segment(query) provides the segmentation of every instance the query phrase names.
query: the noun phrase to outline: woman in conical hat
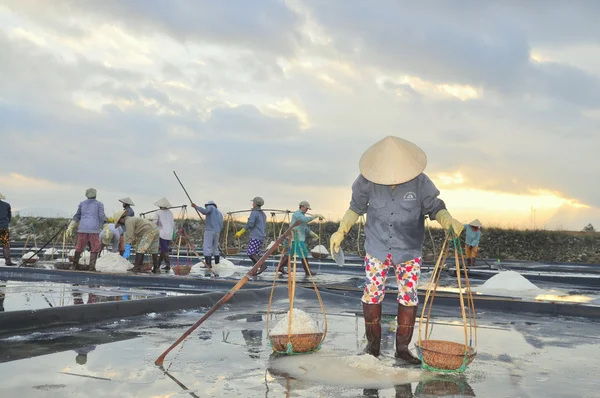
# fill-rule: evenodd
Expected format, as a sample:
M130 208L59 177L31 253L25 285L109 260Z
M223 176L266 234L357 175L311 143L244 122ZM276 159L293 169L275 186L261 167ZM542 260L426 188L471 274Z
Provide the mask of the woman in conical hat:
M380 355L382 301L385 293L385 283L390 265L396 271L398 286L398 303L395 357L412 364L420 364L420 360L410 353L408 346L412 338L418 303L417 284L419 279L424 237L424 218L427 214L431 220L437 220L446 231L452 229L458 236L463 228L463 224L453 218L446 209L445 203L438 197L439 191L432 182L423 172L428 161L424 151L416 145L399 137L389 136L374 144L364 152L359 162L360 174L353 184L350 206L340 223L338 231L331 236L330 253L337 253L344 238L360 215L367 214L365 229L365 260L366 282L362 299L367 338L366 353L376 356Z
M155 212L153 220L159 229L159 253L158 264L161 265L163 260L165 261L165 265L164 270L170 270L170 252L169 245L173 239L173 235L175 228L174 216L172 212L169 208L172 207L171 203L164 197L153 203L161 209Z
M480 242L482 224L477 218L465 226L466 233L465 242L465 256L467 260L467 266L474 266L475 262L478 252L479 240Z

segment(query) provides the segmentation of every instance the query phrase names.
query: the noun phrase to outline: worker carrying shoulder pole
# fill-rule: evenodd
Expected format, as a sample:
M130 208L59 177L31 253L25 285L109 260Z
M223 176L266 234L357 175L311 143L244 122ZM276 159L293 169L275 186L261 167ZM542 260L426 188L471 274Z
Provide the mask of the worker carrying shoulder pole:
M107 220L105 215L104 206L101 202L96 199L97 191L93 188L88 188L85 193L87 199L79 204L77 211L69 225L66 231L66 237L72 236L74 230L77 229L77 238L73 262L73 268L76 270L86 270L95 271L95 265L101 248L100 239L100 233ZM80 257L85 248L89 242L91 251L90 255L89 266L84 266L79 264Z
M309 229L308 223L318 218L322 220L325 218L322 215L318 214L308 217L305 213L311 209L310 205L308 201L303 200L299 204L299 208L292 216L290 223L292 226L296 221L300 220L301 224L294 228L295 233L291 236L295 236L298 238L292 238L290 254L291 258L295 255L302 260L302 264L306 276L316 275L316 271L311 271L308 262L308 252L305 241L308 233L313 239L318 239L318 235ZM288 256L285 255L278 269L279 272L284 273L283 268L288 265Z
M367 341L365 352L376 357L380 355L382 302L384 298L386 278L391 267L395 271L398 285L398 303L395 357L411 364L420 364L420 360L411 354L408 347L413 335L418 303L417 285L420 275L424 237L424 218L427 214L431 220L436 220L448 231L451 227L458 236L464 225L450 216L443 201L438 198L439 191L432 182L423 172L427 162L426 154L416 145L399 137L389 136L374 144L363 153L359 163L360 174L353 184L350 207L345 214L336 233L331 236L330 253L337 253L345 236L361 215L367 214L365 229L365 261L366 283L362 299Z
M259 255L266 237L266 216L262 208L264 201L262 197L255 197L252 201L252 209L247 222L242 229L235 234L235 237L239 239L247 230L249 233L249 238L247 254L255 265L259 260ZM263 265L256 271L255 275L259 275L267 269L267 264L263 262Z
M467 266L474 266L475 262L478 252L479 240L480 242L482 224L477 218L465 226L466 235L465 238L465 256L467 260Z
M191 203L191 206L198 210L201 213L206 216L203 249L203 253L205 257L206 266L210 268L212 267L212 256L214 256L215 264L219 264L220 260L220 252L218 247L220 234L223 227L223 216L221 212L214 201L211 200L206 203L204 208Z

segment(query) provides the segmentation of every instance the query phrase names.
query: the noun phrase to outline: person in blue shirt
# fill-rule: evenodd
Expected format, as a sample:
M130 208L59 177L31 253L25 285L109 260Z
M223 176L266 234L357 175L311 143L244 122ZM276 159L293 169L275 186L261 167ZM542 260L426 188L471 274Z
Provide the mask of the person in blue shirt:
M202 214L206 216L205 221L205 228L203 246L203 253L205 257L206 266L212 269L212 258L214 255L215 265L220 263L219 239L223 226L223 215L217 207L216 203L211 200L206 203L204 208L191 202L191 206L198 210Z
M256 264L259 260L259 255L266 237L266 216L262 208L264 201L262 197L255 197L252 201L253 207L247 222L242 229L235 234L235 237L239 239L247 230L249 233L249 240L247 254L253 263ZM255 275L259 275L267 269L267 264L263 262L263 265L256 271Z
M5 266L12 266L17 265L12 262L10 255L10 242L9 225L11 221L12 216L11 207L9 203L4 200L5 196L0 193L0 243L3 247L3 253L5 260Z
M478 253L478 248L480 240L481 235L481 231L482 225L478 219L474 219L471 223L465 225L466 236L465 241L465 255L467 263L466 265L470 267L475 265L475 261Z
M318 239L318 235L312 231L310 229L307 224L317 218L322 220L325 218L322 215L318 214L308 217L305 213L309 210L311 210L309 202L305 201L301 201L299 204L299 208L293 215L289 224L294 224L297 220L301 220L301 224L293 229L293 233L291 239L290 254L293 258L295 254L299 260L300 258L306 276L312 275L316 275L316 272L310 270L308 259L308 252L305 241L307 233L314 239ZM285 273L283 269L288 263L288 257L286 254L278 268L278 272Z

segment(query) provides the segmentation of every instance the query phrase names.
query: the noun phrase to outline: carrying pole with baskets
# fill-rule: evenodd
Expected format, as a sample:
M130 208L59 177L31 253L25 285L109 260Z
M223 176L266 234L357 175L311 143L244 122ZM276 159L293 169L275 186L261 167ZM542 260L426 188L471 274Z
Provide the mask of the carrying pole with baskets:
M287 253L283 254L288 256L288 281L287 281L289 305L287 333L272 335L269 326L269 322L273 300L274 291L277 283L278 276L276 272L267 308L266 325L267 334L273 351L280 354L291 355L311 353L319 350L327 334L327 318L324 305L316 284L312 275L309 276L311 281L323 315L323 331L316 331L312 333L296 334L292 333L292 327L295 294L296 290L296 279L298 259L298 251L301 251L301 262L306 259L305 254L300 250L298 250L298 234L294 229L292 232L293 237L287 241Z
M477 338L477 331L476 316L473 297L459 237L450 231L443 244L432 274L431 279L425 297L419 327L418 341L416 345L418 355L422 362L422 368L443 373L463 373L476 356ZM433 326L430 328L431 311L445 262L449 255L452 248L455 261L464 336L464 343L429 339ZM463 287L462 278L465 282Z

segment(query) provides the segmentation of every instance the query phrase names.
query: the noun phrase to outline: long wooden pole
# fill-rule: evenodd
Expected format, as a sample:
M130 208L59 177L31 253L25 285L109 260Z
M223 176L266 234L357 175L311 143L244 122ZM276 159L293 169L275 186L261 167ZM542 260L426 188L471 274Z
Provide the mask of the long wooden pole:
M190 203L194 203L193 202L187 191L183 185L181 181L177 175L175 171L173 171L174 174L180 185L184 191L190 202ZM202 216L198 210L199 209L194 208L198 215L201 221L202 220L203 220Z
M174 343L155 360L155 365L159 366L163 365L164 360L167 355L171 351L185 339L218 309L225 303L246 283L263 264L268 258L279 246L292 229L301 224L301 220L297 220L294 224L290 225L286 231L281 235L273 245L235 286L230 289L225 295L192 326Z

